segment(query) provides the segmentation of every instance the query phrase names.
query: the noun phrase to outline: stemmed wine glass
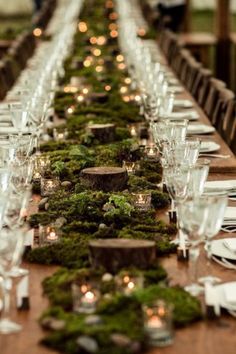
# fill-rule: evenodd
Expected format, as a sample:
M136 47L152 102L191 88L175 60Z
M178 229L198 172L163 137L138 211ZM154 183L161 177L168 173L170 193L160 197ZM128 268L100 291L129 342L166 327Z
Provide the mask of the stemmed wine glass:
M0 232L0 274L2 278L1 282L3 293L3 304L2 317L0 320L0 333L4 334L8 334L17 332L21 330L21 326L18 324L10 320L9 316L10 302L9 284L11 284L10 273L13 266L18 263L22 255L24 246L24 233L20 229L12 231L8 229L2 229Z
M203 241L206 229L208 214L209 216L209 209L212 205L200 198L188 201L187 201L178 205L178 214L179 226L180 230L182 230L184 234L187 234L190 247L189 253L192 266L192 272L193 278L192 283L186 286L185 290L195 296L199 295L204 289L198 284L196 279L197 263L200 251L199 248L200 243Z
M205 240L206 250L208 261L207 263L208 275L199 279L200 283L205 283L209 282L213 284L221 280L220 279L212 276L210 273L210 268L212 253L211 247L211 243L212 239L216 236L220 229L222 225L224 218L225 211L228 203L228 194L226 191L218 192L220 191L215 192L213 191L211 192L204 193L203 197L207 202L211 206L209 210L207 219L205 233L204 232Z
M200 197L203 193L204 189L204 186L208 176L210 164L210 160L206 159L199 159L196 164L192 167L190 169L190 176L189 189L188 198L192 198L192 199Z

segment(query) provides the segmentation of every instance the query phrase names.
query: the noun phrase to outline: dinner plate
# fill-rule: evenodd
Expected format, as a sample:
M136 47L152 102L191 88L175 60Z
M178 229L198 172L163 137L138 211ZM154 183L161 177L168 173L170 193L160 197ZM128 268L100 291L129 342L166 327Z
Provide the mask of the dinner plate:
M179 93L182 93L184 90L182 86L177 86L177 85L175 86L169 86L167 90L168 93L177 93L175 94Z
M218 302L221 307L226 309L229 310L236 310L236 302L231 302L227 301L227 294L226 289L228 286L228 291L233 293L235 292L236 282L228 282L230 283L226 283L214 286L214 288L217 298Z
M188 126L187 133L188 134L192 134L190 135L199 134L209 134L215 132L215 128L213 126L209 126L204 124L191 124Z
M169 114L167 118L170 119L176 120L180 119L197 120L199 119L199 115L197 111L193 110L187 110L189 111L184 111L172 112Z
M229 191L235 191L236 193L236 180L234 180L230 179L232 180L227 180L209 181L205 182L204 189L206 191L212 191L210 190L217 191L217 190L220 191L224 190Z
M234 252L230 250L224 245L224 240L226 239L220 239L216 240L213 240L211 243L211 251L214 256L236 261L236 252ZM227 238L227 240L230 240L235 238Z
M220 150L220 145L216 143L213 141L203 141L201 142L200 153L212 152Z
M192 108L194 105L192 101L185 99L175 99L174 102L174 107L185 108Z

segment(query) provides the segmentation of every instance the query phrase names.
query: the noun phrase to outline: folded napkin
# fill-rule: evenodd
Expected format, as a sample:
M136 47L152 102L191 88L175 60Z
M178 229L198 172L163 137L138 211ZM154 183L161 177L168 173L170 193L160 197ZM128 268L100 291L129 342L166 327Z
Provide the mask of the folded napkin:
M12 126L2 126L0 122L0 134L18 134L19 132L19 130ZM30 129L27 127L23 130L23 134L26 134L30 133Z
M224 294L227 302L232 304L236 304L236 282L232 282L230 283L226 283L224 286Z
M236 252L236 237L235 239L231 238L227 238L229 239L225 239L224 238L223 243L227 249L228 249L233 252Z
M188 133L196 133L200 134L205 132L210 133L215 131L215 128L214 127L203 124L190 124L187 129Z
M224 215L224 220L236 220L236 207L227 207Z
M220 149L220 145L216 143L213 141L204 141L202 142L201 143L200 152L206 152L210 151L208 152L216 151Z
M184 91L183 87L179 86L169 86L167 90L168 93L182 93Z

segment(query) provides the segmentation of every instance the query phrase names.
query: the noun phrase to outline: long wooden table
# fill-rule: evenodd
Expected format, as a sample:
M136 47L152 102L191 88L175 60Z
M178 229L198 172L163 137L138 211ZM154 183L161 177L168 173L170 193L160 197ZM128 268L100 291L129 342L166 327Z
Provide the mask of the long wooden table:
M47 300L42 294L41 282L44 278L53 274L57 267L52 267L30 264L25 265L30 271L30 291L31 309L26 312L18 312L12 307L12 318L23 325L23 330L18 334L3 336L0 335L0 354L48 354L54 352L38 344L43 335L43 332L37 322L40 315L47 307ZM236 350L236 319L224 314L221 318L213 322L202 321L182 329L176 331L174 344L169 347L151 350L148 354L158 354L161 352L164 354L181 354L185 353L198 354L235 354ZM209 179L218 180L236 178L236 158L216 131L206 139L211 139L220 144L221 148L219 152L221 154L231 155L230 159L222 159L216 158L212 159L211 172ZM168 272L171 285L172 284L186 285L188 277L188 265L178 262L175 254L160 260L161 263ZM234 270L228 270L215 263L213 266L213 274L225 281L232 281L236 279L236 274ZM210 124L209 120L198 106L189 93L185 91L177 97L182 98L191 99L200 115L200 122ZM206 257L203 251L199 260L199 275L204 275L206 264ZM218 237L229 236L232 234L225 234L221 233ZM166 214L162 212L160 217L166 218ZM231 205L236 205L236 203L231 202Z

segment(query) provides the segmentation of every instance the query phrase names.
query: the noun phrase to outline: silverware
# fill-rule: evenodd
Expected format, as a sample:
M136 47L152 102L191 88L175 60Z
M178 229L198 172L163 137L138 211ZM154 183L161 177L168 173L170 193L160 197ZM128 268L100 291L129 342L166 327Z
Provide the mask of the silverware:
M223 226L221 227L221 231L229 233L233 233L236 232L236 225L231 225L227 226Z
M236 317L236 311L227 309L227 311L231 316Z
M207 153L200 153L199 156L202 156L216 158L227 159L231 157L231 155L214 154Z

